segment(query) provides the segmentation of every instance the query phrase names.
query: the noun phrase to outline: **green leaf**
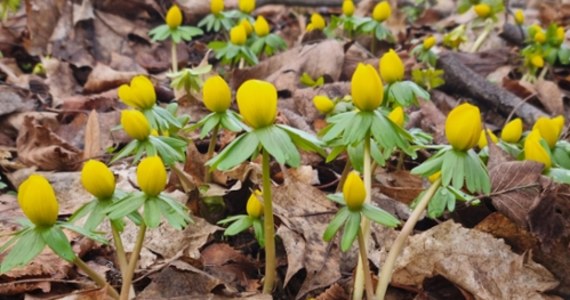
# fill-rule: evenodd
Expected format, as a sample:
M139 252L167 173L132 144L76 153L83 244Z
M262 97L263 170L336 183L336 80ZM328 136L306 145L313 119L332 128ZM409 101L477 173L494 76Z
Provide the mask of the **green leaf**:
M373 119L371 129L372 135L377 143L386 150L392 151L396 147L403 151L405 153L412 157L416 157L407 140L411 140L411 135L403 129L395 124L385 116L381 112L377 110Z
M471 161L470 165L473 166L473 169L476 175L477 180L478 184L476 184L476 190L470 190L470 192L478 191L477 192L485 194L489 194L491 189L491 184L489 176L488 171L484 163L477 155L473 149L471 149L467 152L469 159Z
M159 207L160 213L166 219L170 226L177 230L181 230L185 228L189 223L187 215L185 216L179 214L174 208L164 201L157 201Z
M112 220L119 219L141 208L144 204L147 197L144 193L138 192L130 195L118 201L112 205L107 209L108 217Z
M281 124L276 125L276 126L286 131L286 132L291 138L294 144L300 148L306 151L313 151L318 153L324 157L325 153L323 149L324 145L318 138L301 130Z
M138 140L133 140L130 142L117 153L111 160L109 164L112 164L121 159L128 156L134 152L140 145Z
M570 170L558 168L552 168L548 171L547 175L551 177L554 181L565 184L570 184Z
M350 214L350 210L346 207L342 207L333 218L325 230L324 234L323 235L323 240L327 242L330 242L345 222Z
M244 215L243 218L241 218L232 223L224 232L224 235L229 236L233 236L247 229L253 225L253 223L252 219L248 216Z
M257 55L258 55L262 52L263 48L265 45L265 38L260 38L256 40L255 41L251 46L251 50Z
M152 42L160 41L164 40L170 36L171 34L170 28L167 24L163 24L149 31L149 36L151 36Z
M331 194L327 195L327 199L328 199L341 205L346 206L346 202L345 201L342 193L334 193L336 194Z
M411 174L417 175L421 175L425 177L432 175L441 170L445 153L447 153L448 148L444 148L437 153L433 156L418 166L411 170Z
M362 213L369 219L375 222L383 225L389 227L393 228L399 225L400 221L389 213L380 208L376 207L369 203L365 203L362 207Z
M442 183L443 186L449 186L452 182L453 176L455 169L460 162L463 163L459 159L458 154L457 156L455 150L451 149L445 153L441 169ZM461 186L458 187L461 188Z
M165 109L157 105L155 105L152 109L152 115L158 120L156 121L161 121L162 126L159 126L159 129L163 131L167 131L171 125L177 128L181 128L183 126L175 116Z
M161 214L158 203L157 204L158 200L156 197L151 197L147 198L144 204L144 208L143 217L145 224L150 228L157 228L160 224L160 220Z
M104 244L108 244L108 243L107 239L98 232L96 232L90 231L75 225L69 223L63 222L64 223L60 223L57 225L61 227L75 232L79 234L95 241Z
M165 137L159 137L149 136L148 140L154 147L158 153L158 154L162 159L167 166L172 166L176 162L183 162L185 159L185 155L180 151L174 148L168 144L164 142ZM147 155L151 156L152 154L147 151Z
M374 120L374 114L370 112L364 112L362 111L354 115L350 122L347 126L345 131L343 135L343 140L345 144L350 145L354 144L363 140L370 130L371 125Z
M438 189L430 200L428 205L427 212L428 216L433 219L440 217L443 213L447 204L447 194L446 190L448 190L444 187L439 187ZM422 194L422 195L418 197L423 197L423 192Z
M259 146L259 141L256 134L250 132L242 135L237 138L229 145L224 148L218 155L206 162L206 164L212 168L217 168L220 170L228 170L237 165L241 163L250 157Z
M233 215L235 216L230 216L217 222L216 224L221 225L223 225L234 222L235 221L244 217L246 217L249 215Z
M261 247L264 247L265 237L264 231L264 227L262 222L261 219L254 219L253 218L252 223L254 230L254 232L256 239Z
M358 232L360 229L361 217L360 212L349 212L348 218L344 227L343 233L341 241L341 251L345 252L350 249L353 243L357 236Z
M41 232L42 238L47 245L53 250L53 252L68 262L72 262L76 257L68 240L66 236L61 229L57 226L52 226L52 227Z
M465 165L464 161L467 158L464 152L458 152L454 151L456 156L457 156L457 162L455 166L455 168L452 174L453 175L452 180L452 186L457 189L461 189L463 187L465 180L465 173L464 169ZM444 164L445 166L445 161Z
M559 49L558 54L558 58L560 62L562 65L566 65L570 64L570 49L563 46Z
M184 205L177 201L165 195L162 194L158 196L162 202L166 204L171 208L167 211L163 210L163 215L167 216L166 212L168 212L168 214L173 214L177 215L179 219L183 221L183 225L181 229L187 225L189 223L193 223L193 221L189 214L188 210ZM177 227L172 224L170 224L174 227Z
M68 222L69 222L73 223L82 218L91 212L98 204L98 200L94 197L92 200L84 204L78 209L69 217Z
M332 148L330 153L329 154L326 158L325 162L328 163L334 160L335 159L342 153L346 150L346 146L337 146Z
M89 216L85 222L83 227L87 230L91 230L90 231L95 229L103 222L106 217L106 213L105 211L110 204L112 204L113 203L109 200L104 200L102 201L96 200L97 205L93 207Z
M360 142L355 145L349 145L346 149L349 158L353 168L359 172L363 172L364 158L363 154L364 152L364 142Z
M7 272L15 267L23 266L30 262L34 258L43 250L46 244L42 238L40 232L37 230L30 230L19 236L18 239L10 251L4 258L0 267L0 275Z
M247 126L240 121L234 114L234 113L228 110L226 113L222 114L221 113L220 122L223 128L227 129L233 132L238 132L243 130L247 130Z
M282 164L286 163L293 167L298 167L300 163L300 155L291 139L284 130L279 127L273 125L254 130L253 132L257 137L263 148L271 154L275 158L278 163Z
M559 142L555 147L552 153L553 161L554 159L555 164L561 167L566 169L570 169L570 145L565 145Z

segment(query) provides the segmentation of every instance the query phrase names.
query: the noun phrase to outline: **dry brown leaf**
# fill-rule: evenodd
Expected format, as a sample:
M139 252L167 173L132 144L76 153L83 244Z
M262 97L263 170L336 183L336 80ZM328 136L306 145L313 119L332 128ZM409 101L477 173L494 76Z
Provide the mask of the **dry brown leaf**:
M249 287L251 279L252 280L256 281L257 272L259 268L258 263L227 244L216 243L206 247L201 253L201 259L205 269L208 273L220 279L228 285L233 285L237 284L241 289L245 289Z
M53 98L52 103L52 107L58 107L62 105L64 98L74 95L79 88L71 69L70 64L53 58L43 58L42 63L45 69L47 78L46 83L48 85L50 93Z
M102 152L100 130L97 111L93 110L89 114L85 128L84 149L83 158L87 159L99 156Z
M564 110L563 95L560 89L556 83L552 81L544 80L539 80L535 83L535 87L540 101L544 106L548 112L557 115L564 114Z
M139 74L139 72L130 72L118 71L106 65L101 63L97 63L95 67L91 72L87 78L87 81L84 85L84 92L89 93L94 93L103 92L116 87L124 83L128 83L133 76Z
M529 83L528 81L520 80L513 80L505 77L502 81L502 86L509 91L517 96L522 99L526 99L532 95L537 93L537 92L533 84Z
M420 288L425 279L440 275L446 278L462 289L472 294L477 299L497 300L502 299L551 299L541 293L557 287L558 282L547 269L524 256L513 253L508 245L502 240L494 238L492 235L475 230L467 229L452 221L448 221L434 227L427 231L411 237L408 245L397 260L392 282L399 285L408 285Z
M348 299L349 295L345 289L341 287L338 283L336 283L327 289L322 293L316 297L316 300L341 300Z

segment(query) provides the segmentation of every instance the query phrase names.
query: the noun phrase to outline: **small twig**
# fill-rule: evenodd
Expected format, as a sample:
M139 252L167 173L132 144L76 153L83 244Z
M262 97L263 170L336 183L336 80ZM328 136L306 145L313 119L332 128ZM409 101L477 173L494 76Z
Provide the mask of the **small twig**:
M515 106L509 114L506 120L504 125L506 125L511 119L516 111L524 104L538 94L534 93L525 98L518 104Z

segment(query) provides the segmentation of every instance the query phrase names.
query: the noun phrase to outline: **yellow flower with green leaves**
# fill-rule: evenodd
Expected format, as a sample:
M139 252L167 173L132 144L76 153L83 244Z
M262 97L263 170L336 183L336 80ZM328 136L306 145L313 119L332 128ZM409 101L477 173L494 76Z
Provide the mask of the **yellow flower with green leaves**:
M541 29L539 29L534 35L534 41L538 43L542 44L546 42L546 36L545 32Z
M231 103L231 92L230 88L224 79L221 76L217 75L211 77L206 80L203 86L203 101L205 105L210 111L219 113L224 112L230 107Z
M326 22L324 18L318 13L313 13L310 18L311 20L310 24L312 25L312 30L323 30L326 26Z
M155 105L156 101L156 95L154 87L152 83L148 77L141 75L136 75L131 80L130 85L126 84L121 85L118 90L118 95L122 102L131 107L136 108L142 110L150 109Z
M103 200L111 198L113 196L115 189L115 178L111 170L103 163L96 160L90 160L85 163L81 172L81 182L83 186L87 191L98 199Z
M535 123L532 129L539 131L540 135L547 143L551 149L555 146L562 132L563 128L563 118L562 121L562 126L560 126L560 119L554 118L543 117L539 117Z
M262 194L260 190L255 190L250 196L247 202L246 207L246 211L248 215L252 218L258 219L258 218L262 217L264 212L264 207L262 202L261 202L259 198Z
M160 157L156 156L152 156L142 159L137 168L137 180L138 184L141 189L146 195L154 197L160 194L164 189L166 185L167 181L167 173L164 165Z
M277 114L277 91L273 84L265 81L257 80L248 80L239 87L236 97L239 111L243 118L246 124L255 129L265 127L273 124Z
M487 129L488 130L482 130L479 138L478 145L479 149L482 149L488 145L487 137L486 134L488 134L490 138L493 143L497 143L498 142L498 138L491 130Z
M522 135L523 129L523 124L521 119L520 118L516 118L508 123L504 126L501 132L501 139L506 142L511 143L517 143L520 139Z
M377 21L378 22L383 22L388 19L391 15L391 13L392 13L390 4L386 1L383 1L379 3L374 7L372 14L373 19Z
M328 97L324 95L318 95L313 98L313 103L316 108L319 112L323 114L327 114L331 112L334 108L335 107L335 103Z
M434 36L430 36L423 40L423 46L424 50L428 50L432 48L435 44L437 40L436 39Z
M445 125L445 133L449 142L455 150L466 151L477 145L482 128L482 123L479 108L468 103L463 103L452 110L447 117Z
M352 100L355 106L362 111L373 111L382 103L384 91L381 79L376 70L373 66L366 64L359 63L351 79L351 90Z
M487 4L483 3L479 3L481 4L474 5L474 10L478 17L482 18L486 18L490 16L492 11L491 7Z
M121 124L126 133L132 138L141 141L146 140L151 133L151 129L149 123L144 114L137 110L123 110L121 113Z
M520 26L524 24L525 18L524 14L522 10L519 9L515 11L514 16L515 23Z
M168 26L172 29L179 27L182 23L183 18L182 13L180 9L177 5L172 5L174 6L171 6L166 15L166 22Z
M350 17L351 16L354 14L355 6L352 0L344 0L342 4L342 11L343 15Z
M392 48L386 53L384 54L380 60L379 64L380 74L383 81L389 84L403 80L405 68L400 58L396 52Z
M224 9L224 0L211 0L210 5L210 9L211 13L215 15L219 15Z
M230 41L235 45L236 45L240 46L245 45L247 38L247 33L246 28L242 25L239 24L235 26L230 30Z
M255 9L256 5L256 1L254 0L239 0L238 4L239 10L243 12L244 13L249 14Z
M400 127L402 127L404 126L405 118L405 114L403 108L400 106L399 106L395 108L389 113L388 118L393 122Z
M263 37L268 35L270 31L270 27L267 21L262 15L258 16L254 24L254 29L257 36L262 37Z
M34 224L39 227L48 227L54 225L57 220L59 207L54 190L46 178L38 174L32 174L19 186L18 193L18 202L25 216Z
M364 183L356 171L351 171L347 177L343 186L343 196L349 210L354 211L359 211L364 203L366 196L366 191Z
M524 145L524 154L525 160L529 160L539 162L545 165L545 169L549 169L552 164L551 158L546 149L540 144L540 140L543 138L540 133L538 129L533 129L526 139Z

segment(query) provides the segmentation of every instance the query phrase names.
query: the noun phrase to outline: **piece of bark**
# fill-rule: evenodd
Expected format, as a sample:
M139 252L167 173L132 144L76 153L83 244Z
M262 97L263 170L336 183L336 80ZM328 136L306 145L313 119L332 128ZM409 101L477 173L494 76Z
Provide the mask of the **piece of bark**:
M438 60L438 67L444 70L444 74L445 84L443 88L458 93L463 96L467 96L486 104L490 107L495 109L504 116L508 116L513 110L527 123L532 124L541 116L547 116L544 112L530 104L524 102L518 97L504 89L488 81L469 68L452 52L448 52L442 54Z
M502 32L499 33L499 37L503 38L504 40L517 46L522 46L525 38L525 34L523 29L520 26L514 25L510 23L505 23L503 27Z

